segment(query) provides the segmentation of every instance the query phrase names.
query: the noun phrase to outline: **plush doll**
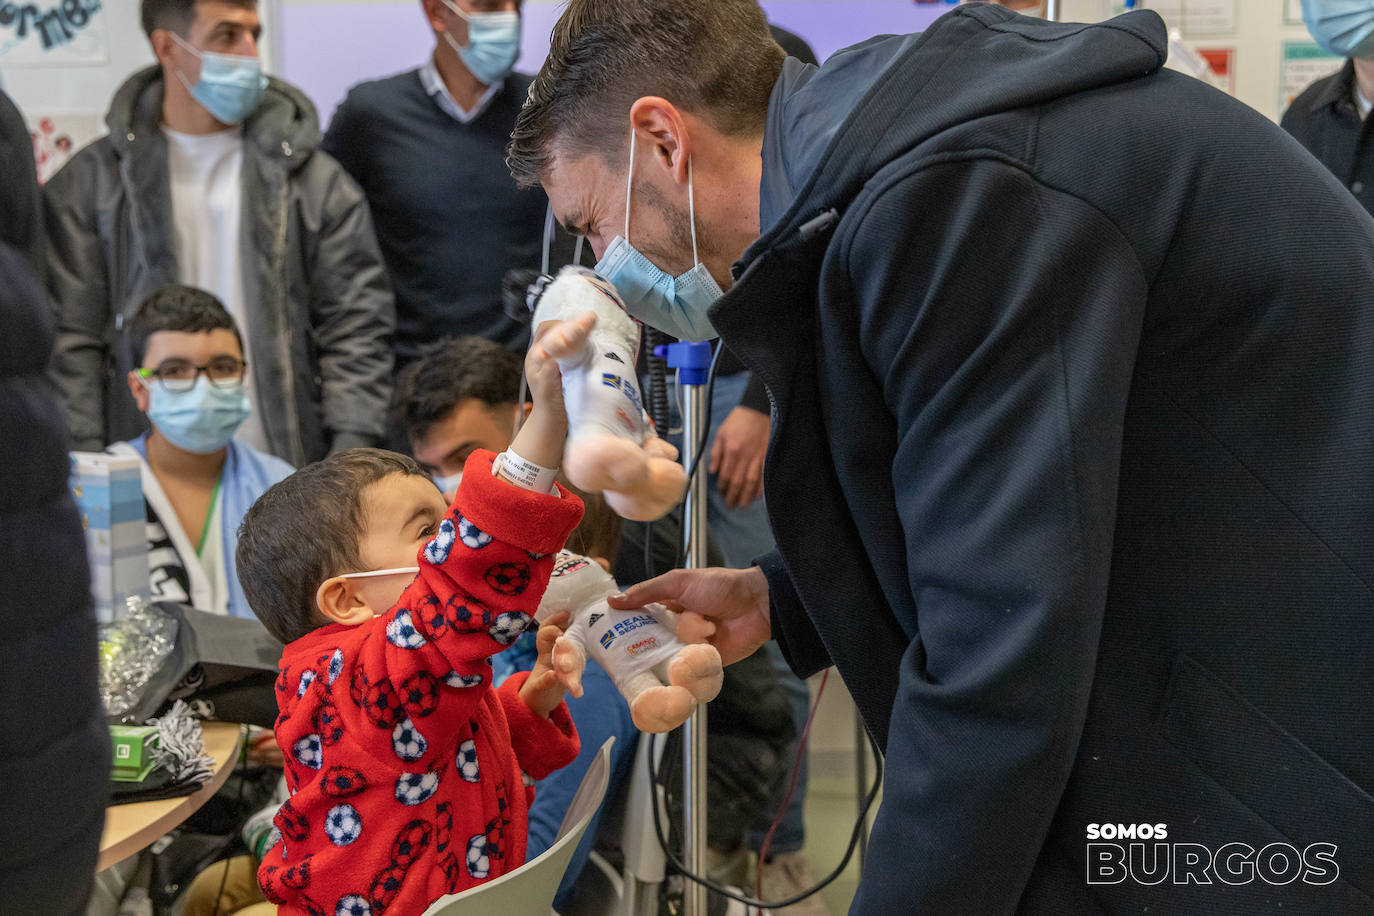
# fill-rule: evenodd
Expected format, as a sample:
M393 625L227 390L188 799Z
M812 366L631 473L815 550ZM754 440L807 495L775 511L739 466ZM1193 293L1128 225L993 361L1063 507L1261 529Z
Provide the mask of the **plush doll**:
M677 615L657 604L628 612L609 608L605 598L620 591L612 577L591 559L562 550L535 616L540 623L561 610L571 611L572 621L553 649L554 667L576 697L581 694L580 677L589 654L606 670L628 703L634 723L642 731L659 733L671 730L687 720L697 703L713 700L721 689L723 678L722 661L715 647L705 644L682 644L675 635Z
M592 311L598 319L580 353L559 359L569 428L562 469L570 483L587 492L603 493L610 507L624 518L639 521L658 520L682 499L687 477L674 448L656 436L643 406L635 371L638 328L626 313L613 287L591 270L572 264L535 287L533 324L535 328L548 321L574 319Z

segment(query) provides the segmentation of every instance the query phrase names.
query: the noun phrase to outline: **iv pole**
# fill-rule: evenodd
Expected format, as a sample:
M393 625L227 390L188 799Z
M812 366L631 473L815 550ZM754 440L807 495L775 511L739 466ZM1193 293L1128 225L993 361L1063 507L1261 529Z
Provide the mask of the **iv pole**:
M687 559L686 568L697 569L707 566L707 475L704 467L694 466L706 456L695 454L698 446L704 445L703 435L707 414L707 386L712 353L709 343L683 343L656 348L659 356L666 356L669 368L678 369L680 390L683 395L683 425L682 434L684 467L696 469L689 481L683 513L683 532ZM707 743L707 706L700 703L683 727L683 840L683 863L693 875L707 874ZM693 881L684 881L684 916L707 916L707 888Z

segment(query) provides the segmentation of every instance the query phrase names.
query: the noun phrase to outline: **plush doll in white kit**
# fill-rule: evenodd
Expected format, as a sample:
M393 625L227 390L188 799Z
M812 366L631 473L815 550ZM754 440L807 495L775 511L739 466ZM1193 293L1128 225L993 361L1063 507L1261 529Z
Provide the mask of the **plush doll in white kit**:
M643 406L635 371L638 331L612 286L591 270L571 264L536 289L533 322L535 328L548 321L576 319L592 311L597 319L580 354L558 359L562 377L569 432L563 460L563 472L571 483L586 492L603 493L612 510L626 519L648 522L662 517L682 499L687 477L674 448L656 436Z
M540 623L561 610L571 611L572 622L553 647L554 667L575 695L581 695L580 676L589 655L605 669L628 702L634 723L641 731L659 733L669 731L686 721L697 703L713 700L721 689L723 678L722 661L715 647L704 644L682 644L675 636L677 615L657 604L626 612L609 608L605 598L620 591L610 574L593 560L562 550L535 617Z

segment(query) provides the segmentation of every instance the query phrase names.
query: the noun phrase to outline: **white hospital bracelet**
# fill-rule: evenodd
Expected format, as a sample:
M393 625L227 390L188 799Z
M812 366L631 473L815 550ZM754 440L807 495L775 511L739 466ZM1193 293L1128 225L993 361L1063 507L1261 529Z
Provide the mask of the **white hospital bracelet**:
M497 456L493 466L493 474L499 474L510 482L525 489L542 493L556 493L555 480L558 470L543 467L527 460L510 449Z

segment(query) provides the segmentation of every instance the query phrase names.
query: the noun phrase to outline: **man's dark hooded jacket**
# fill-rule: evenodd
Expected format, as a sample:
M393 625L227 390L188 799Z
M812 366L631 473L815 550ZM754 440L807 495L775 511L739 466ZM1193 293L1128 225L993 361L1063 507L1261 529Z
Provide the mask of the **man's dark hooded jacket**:
M879 914L1136 913L1374 913L1374 223L1339 183L1274 124L1201 82L1164 70L1165 27L1148 11L1089 26L1046 23L975 4L947 14L922 35L880 38L833 56L820 71L788 61L771 100L763 147L762 236L735 267L736 283L710 314L725 343L765 382L775 405L765 493L779 552L759 561L770 580L774 632L799 674L837 664L870 729L886 746L887 782L854 912ZM1150 841L1131 875L1107 867L1088 883L1089 824L1166 824L1166 844L1201 844L1157 861ZM1190 880L1171 866L1195 855L1205 868L1225 843L1289 844L1312 861L1303 875L1260 874L1235 855Z
M297 465L323 458L331 446L373 444L382 438L391 391L394 302L366 203L358 187L335 160L318 150L319 129L313 104L294 87L273 78L259 107L244 123L243 200L241 254L248 267L244 272L245 333L269 452ZM135 436L147 427L124 381L131 366L125 331L128 319L151 293L178 281L167 146L160 128L164 78L158 66L135 73L117 92L106 119L110 134L82 150L43 188L48 246L48 284L59 316L55 368L75 446L89 450Z

